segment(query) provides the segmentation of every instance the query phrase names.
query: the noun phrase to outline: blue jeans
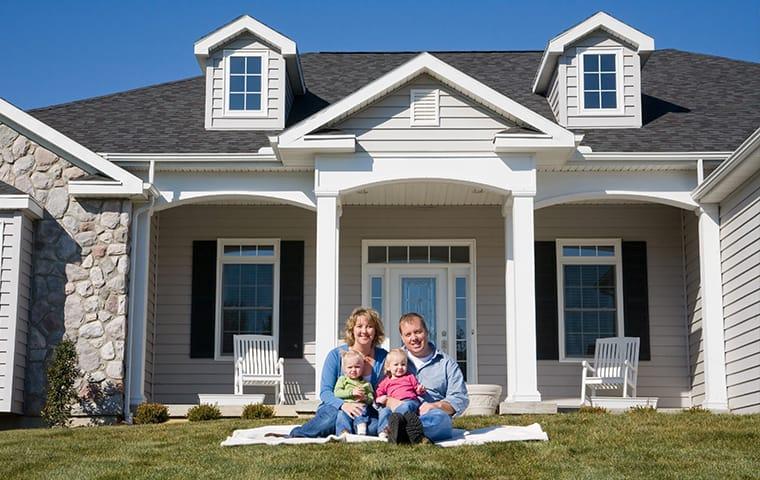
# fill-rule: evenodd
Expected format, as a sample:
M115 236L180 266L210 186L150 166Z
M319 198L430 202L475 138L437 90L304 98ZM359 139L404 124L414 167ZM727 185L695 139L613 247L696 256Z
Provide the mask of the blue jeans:
M345 412L341 410L338 413L335 424L335 434L340 435L343 431L347 431L350 433L357 433L356 426L360 424L367 424L369 429L370 417L368 412L370 408L365 406L364 412L362 414L352 418Z
M421 403L415 399L411 399L407 400L403 400L398 406L394 412L402 415L407 412L412 412L416 413ZM381 432L385 430L387 426L389 416L393 413L390 408L384 407L379 410L379 417L377 431Z
M453 436L452 419L450 415L441 409L432 409L420 417L420 420L423 426L424 435L433 442L449 439Z
M309 438L326 437L335 432L336 419L340 410L327 404L321 404L318 408L314 417L303 425L293 429L290 434L291 437L305 437Z

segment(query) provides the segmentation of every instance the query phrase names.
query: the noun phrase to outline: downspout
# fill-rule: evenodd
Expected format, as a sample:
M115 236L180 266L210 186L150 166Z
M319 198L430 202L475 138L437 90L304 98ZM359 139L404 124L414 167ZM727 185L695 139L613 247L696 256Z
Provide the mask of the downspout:
M159 195L158 190L154 187L153 183L155 172L155 161L151 160L149 167L149 183L143 189L148 195L149 203L137 209L133 213L132 228L130 234L130 257L129 304L126 323L127 331L126 365L125 374L124 400L123 405L124 418L127 423L132 423L132 414L130 410L130 402L132 387L131 383L132 361L132 348L134 340L134 329L131 328L129 319L135 310L134 299L134 293L136 288L134 271L136 271L137 254L137 236L139 228L139 217L154 208L155 200Z

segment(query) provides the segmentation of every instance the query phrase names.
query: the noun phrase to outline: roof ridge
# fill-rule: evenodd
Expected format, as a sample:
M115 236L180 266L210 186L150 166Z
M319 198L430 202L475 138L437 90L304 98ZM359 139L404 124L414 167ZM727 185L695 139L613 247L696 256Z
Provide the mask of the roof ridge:
M190 81L205 77L202 75L198 75L186 78L137 87L129 89L111 93L78 99L42 107L38 107L31 109L25 111L29 113L55 109L56 108L69 106L75 104L79 104L121 95L149 89L157 87L166 86Z
M737 59L725 56L714 54L696 52L674 48L665 48L663 49L656 49L655 52L671 51L689 54L690 55L695 55L703 57L715 58L735 62L748 64L753 65L760 65L760 62L756 62L748 60Z
M387 54L391 55L396 54L419 54L425 52L433 54L438 53L540 53L544 50L404 50L400 51L326 51L304 52L300 55L329 54Z

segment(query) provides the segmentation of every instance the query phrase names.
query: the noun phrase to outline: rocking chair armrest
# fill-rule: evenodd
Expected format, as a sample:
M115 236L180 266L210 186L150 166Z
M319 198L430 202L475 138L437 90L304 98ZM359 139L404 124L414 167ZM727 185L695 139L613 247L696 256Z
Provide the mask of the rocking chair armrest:
M284 370L284 360L281 356L278 360L277 364L278 366L278 371L281 372Z
M588 361L584 360L581 363L582 367L589 370L593 373L596 373L596 369L589 364Z
M627 360L624 360L624 365L635 372L637 371L637 367Z

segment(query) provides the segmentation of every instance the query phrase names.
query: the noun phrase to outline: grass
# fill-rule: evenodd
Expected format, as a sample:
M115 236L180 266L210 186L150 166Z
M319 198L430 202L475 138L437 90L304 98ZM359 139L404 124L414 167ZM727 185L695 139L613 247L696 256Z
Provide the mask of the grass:
M546 416L492 417L473 417L456 419L456 427L472 429L497 424L526 425L538 421L549 435L550 442L518 442L446 449L423 445L411 447L380 444L347 445L340 444L271 447L263 446L220 447L219 443L235 429L274 423L296 423L291 419L241 420L222 420L207 422L44 430L21 430L0 432L0 479L89 479L195 478L228 480L238 478L418 478L422 479L477 478L588 479L641 478L677 478L700 479L757 478L760 473L760 416L717 415L701 412L665 414L642 410L622 415L589 412Z

